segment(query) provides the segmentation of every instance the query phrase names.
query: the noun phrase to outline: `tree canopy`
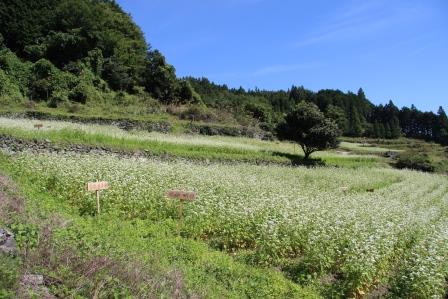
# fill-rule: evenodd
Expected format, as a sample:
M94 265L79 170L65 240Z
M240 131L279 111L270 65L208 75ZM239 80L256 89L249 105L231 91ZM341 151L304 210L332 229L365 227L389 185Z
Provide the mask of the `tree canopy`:
M313 152L335 147L339 144L337 138L340 134L340 131L336 124L333 120L324 117L324 115L315 104L302 101L297 105L293 111L286 115L285 120L277 128L277 133L280 139L293 141L298 143L302 148L306 159L308 159Z

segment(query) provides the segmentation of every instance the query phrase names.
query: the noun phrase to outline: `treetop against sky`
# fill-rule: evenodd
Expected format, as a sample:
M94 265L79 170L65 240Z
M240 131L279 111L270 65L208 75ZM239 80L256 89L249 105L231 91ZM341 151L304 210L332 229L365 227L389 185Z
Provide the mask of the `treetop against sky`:
M176 68L179 76L204 76L214 81L234 87L269 89L288 89L292 84L302 85L313 90L332 88L355 91L361 86L375 104L387 102L390 98L399 106L415 104L419 109L435 111L447 101L444 89L448 82L446 71L448 64L446 53L448 49L448 2L441 0L418 1L414 0L376 1L346 0L339 1L319 0L310 2L288 0L284 1L266 0L185 1L177 0L166 1L118 0L119 4L130 13L141 28L152 46L161 50Z

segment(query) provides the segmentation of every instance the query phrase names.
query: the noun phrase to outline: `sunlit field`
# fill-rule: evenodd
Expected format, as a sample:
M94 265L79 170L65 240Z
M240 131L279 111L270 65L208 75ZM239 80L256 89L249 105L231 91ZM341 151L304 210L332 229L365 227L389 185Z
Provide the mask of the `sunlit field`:
M190 135L186 134L164 134L155 132L135 131L125 131L114 126L96 125L88 125L68 122L50 121L36 121L25 119L18 119L0 118L0 133L27 139L43 139L65 143L78 143L103 146L109 146L129 150L148 150L157 155L169 154L184 158L207 159L214 159L228 161L270 162L284 164L289 164L300 158L304 154L299 145L288 142L267 141L250 138L238 137ZM352 153L345 150L314 152L313 157L322 159L325 163L335 166L351 167L385 165L384 161L378 156L370 153ZM41 129L35 128L35 124L43 124Z
M380 168L347 169L330 167L313 169L298 167L211 164L203 165L187 162L165 162L154 159L124 159L112 156L42 154L38 156L24 153L13 157L15 171L29 177L35 184L48 191L61 201L68 203L80 215L94 215L95 203L91 194L84 190L85 182L99 179L109 181L112 187L101 196L104 213L114 215L119 219L148 219L156 223L168 218L177 219L177 203L166 198L167 190L178 188L198 192L198 199L185 206L185 223L182 229L182 236L205 241L212 247L232 254L238 260L251 265L277 267L289 278L301 284L318 286L326 296L360 296L378 288L407 298L443 297L448 270L448 184L445 176Z

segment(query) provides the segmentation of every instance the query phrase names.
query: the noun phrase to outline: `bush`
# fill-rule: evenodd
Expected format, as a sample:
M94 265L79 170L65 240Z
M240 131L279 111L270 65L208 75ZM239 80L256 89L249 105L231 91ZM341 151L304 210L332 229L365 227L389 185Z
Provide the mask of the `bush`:
M212 112L203 105L192 105L187 109L180 114L180 118L183 119L195 121L210 121L216 118L216 117L213 112Z
M395 166L400 169L410 169L428 172L434 172L435 168L431 161L426 153L419 153L411 151L403 153L399 155Z
M247 114L249 114L252 118L256 119L261 122L266 123L272 122L271 121L271 117L272 111L267 107L261 104L255 103L247 103L244 108Z
M67 110L70 113L76 113L80 112L81 108L79 103L72 103L68 105Z
M71 91L68 97L71 101L79 103L84 104L87 102L88 97L88 93L85 87L81 85L78 85L75 89Z
M18 85L14 83L14 78L12 78L5 73L1 68L0 71L0 96L11 97L19 99L23 98L20 89Z
M19 274L19 261L15 258L8 256L0 254L0 298L15 298L15 290L17 289Z
M116 105L123 106L130 106L138 103L138 97L134 95L131 95L123 91L118 91L114 97L114 101Z
M27 109L35 109L36 107L36 103L33 101L27 101L24 103L24 107Z
M67 101L67 97L64 93L60 92L53 94L47 104L48 107L51 108L56 108L60 106L63 103Z

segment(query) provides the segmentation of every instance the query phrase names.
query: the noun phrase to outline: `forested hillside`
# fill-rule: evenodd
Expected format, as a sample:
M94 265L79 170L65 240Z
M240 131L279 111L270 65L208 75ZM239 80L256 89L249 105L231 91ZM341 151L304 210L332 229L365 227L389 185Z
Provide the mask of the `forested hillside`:
M108 98L109 91L124 91L131 94L136 94L146 92L162 101L174 101L181 102L193 100L193 93L187 82L176 79L175 69L167 63L160 52L152 49L146 42L140 29L132 20L114 1L100 0L45 0L39 1L21 0L17 1L8 0L0 2L0 43L1 47L0 62L0 76L2 80L0 91L3 96L8 95L18 99L26 98L36 101L48 101L49 105L56 107L62 102L67 101L82 103Z
M187 78L193 87L200 95L204 103L211 107L220 108L232 108L238 111L242 110L256 118L263 123L267 123L266 127L273 123L277 123L285 113L289 112L301 101L311 102L317 105L325 114L328 118L334 119L345 136L357 137L362 136L393 139L397 138L403 134L407 137L436 141L444 144L448 144L448 119L444 109L440 107L437 114L418 110L415 106L399 108L391 101L385 105L374 105L369 101L361 88L355 93L349 91L345 93L339 90L322 90L315 92L306 89L302 86L292 86L289 90L269 91L256 89L247 91L242 88L236 89L214 83L205 78Z
M179 118L215 122L231 119L241 125L253 124L271 132L289 111L300 101L314 102L326 116L334 119L345 136L363 136L394 139L402 135L409 137L435 141L444 144L448 144L448 117L441 106L437 114L419 111L415 107L398 109L391 100L388 104L376 106L368 100L362 89L355 93L336 90L322 90L314 92L301 87L294 86L287 90L273 91L236 89L214 83L205 78L177 78L175 69L158 50L152 49L140 29L114 0L2 0L0 4L0 103L20 103L29 107L36 103L44 103L53 109L64 107L70 112L76 112L80 106L110 105L125 106L133 104L145 111L154 111L147 106L168 105L188 105L187 113L178 113Z

